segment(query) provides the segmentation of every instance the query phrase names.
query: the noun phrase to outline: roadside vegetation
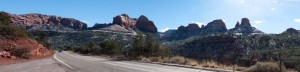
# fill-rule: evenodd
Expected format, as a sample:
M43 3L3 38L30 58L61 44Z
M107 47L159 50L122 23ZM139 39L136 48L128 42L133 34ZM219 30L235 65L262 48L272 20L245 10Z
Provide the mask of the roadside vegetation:
M13 25L11 21L10 22L10 18L7 13L3 12L0 12L0 36L6 38L11 38L9 39L16 38L25 38L29 36L25 29L17 26L11 26Z
M10 18L7 13L3 12L0 12L0 40L3 39L13 39L11 40L18 38L29 38L29 34L27 33L25 29L17 26L13 26L13 25L10 20ZM12 45L5 45L1 47L0 46L0 51L5 51L12 54L12 56L15 56L19 58L26 59L28 59L32 56L28 53L30 53L30 50L27 48L22 48L16 47ZM15 59L13 58L12 58L10 59Z

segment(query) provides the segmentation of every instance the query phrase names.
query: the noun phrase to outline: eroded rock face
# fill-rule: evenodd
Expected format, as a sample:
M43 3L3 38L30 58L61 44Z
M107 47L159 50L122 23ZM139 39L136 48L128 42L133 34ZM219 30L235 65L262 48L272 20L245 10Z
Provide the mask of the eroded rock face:
M153 22L153 21L148 20L148 18L147 17L142 15L142 16L139 17L136 23L136 28L144 32L148 32L155 33L157 32L157 29L154 23Z
M146 32L156 33L157 31L157 29L153 21L151 21L145 16L141 15L138 19L134 18L130 18L127 14L123 14L119 15L113 18L113 24L117 24L121 26L126 28L127 29L137 29L141 31Z
M178 30L189 30L187 31L195 30L199 30L201 28L197 25L199 24L192 23L190 24L186 27L182 26L178 27Z
M24 48L29 50L29 51L28 55L29 54L32 56L44 56L52 54L52 51L48 50L47 48L40 44L36 41L32 39L26 38L16 38L12 40L13 39L10 39L0 38L0 56L3 58L7 58L14 59L17 57L12 54L16 49Z
M229 30L227 33L229 33L241 35L248 35L255 34L259 34L264 33L254 27L252 27L249 19L247 18L243 18L241 22L241 23L240 25L238 21L235 27L235 28Z
M225 23L220 19L216 20L215 20L209 23L203 28L203 32L208 33L214 33L218 32L223 33L221 32L226 32L227 30Z
M113 24L117 24L124 27L129 28L134 28L135 25L137 21L138 20L134 18L130 18L127 14L123 14L119 15L113 18Z
M80 30L82 29L86 29L87 28L87 24L84 23L78 20L77 20L70 18L64 18L56 16L45 15L41 14L34 13L30 14L18 15L10 14L12 22L17 25L24 26L22 27L30 26L34 24L42 25L45 24L49 24L54 26L67 27Z
M247 26L251 27L251 26L250 22L248 18L242 18L241 25L242 26Z
M297 30L293 28L289 28L283 33L294 34L299 34L300 32Z

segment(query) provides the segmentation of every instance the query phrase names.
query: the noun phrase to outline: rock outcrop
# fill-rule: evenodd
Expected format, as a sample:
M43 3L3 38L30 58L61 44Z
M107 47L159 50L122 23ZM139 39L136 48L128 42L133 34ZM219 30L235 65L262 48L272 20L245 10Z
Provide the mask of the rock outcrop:
M193 23L192 23L187 26L186 27L182 26L181 26L176 29L181 30L191 31L194 30L199 30L201 28L197 25L199 24Z
M157 29L153 21L148 20L148 18L146 16L142 15L138 18L138 19L136 23L136 28L140 30L140 31L147 32L156 33L157 31Z
M146 16L142 15L137 19L135 18L131 18L126 14L123 14L119 15L113 18L113 24L117 24L121 26L127 28L125 29L129 29L138 30L144 32L156 33L157 31L157 29L153 21L150 21Z
M123 27L128 28L134 28L136 24L137 20L138 19L133 18L130 18L127 14L123 14L119 15L113 18L113 24L117 24Z
M178 30L169 30L164 33L163 33L161 38L164 40L169 40L167 41L175 40L179 40L187 38L192 36L196 36L201 34L201 29L203 29L199 27L198 24L192 23L189 24L189 25L185 27L186 26L181 26L176 29Z
M297 30L293 28L289 28L284 32L281 34L300 34L300 32Z
M45 24L49 24L53 26L66 27L67 27L79 30L84 29L88 28L87 27L87 24L84 23L78 20L70 18L66 18L55 16L45 15L36 13L32 13L30 14L16 15L12 14L8 15L11 17L11 21L15 24L23 27L30 26L34 24L41 25Z
M203 28L202 32L206 34L213 33L223 33L227 31L227 29L225 23L222 21L224 20L218 19L216 20L215 20L209 23L204 27Z
M257 29L256 28L251 26L250 21L249 19L245 18L243 18L241 22L241 23L240 25L238 21L235 27L235 28L229 30L227 33L231 34L242 35L247 35L258 34L262 34L263 32Z

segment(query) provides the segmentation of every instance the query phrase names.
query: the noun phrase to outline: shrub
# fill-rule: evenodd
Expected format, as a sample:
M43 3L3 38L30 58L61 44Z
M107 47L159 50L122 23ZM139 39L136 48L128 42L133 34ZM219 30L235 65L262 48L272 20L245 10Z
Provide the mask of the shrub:
M170 61L170 57L163 57L162 59L163 63L169 63Z
M171 64L172 63L184 64L185 62L185 58L181 56L174 56L176 57L172 57L170 60Z
M136 37L134 39L132 46L132 48L130 48L128 53L130 54L128 56L133 59L137 59L138 56L153 57L163 57L170 56L170 50L164 46L160 46L156 39L152 36L154 35L149 34L145 34L145 37L143 34L139 33L138 33Z
M186 65L197 66L198 65L198 61L191 59L186 59L185 63Z
M120 55L121 53L121 49L119 45L116 41L112 40L107 40L103 42L99 45L102 47L101 53L111 55Z
M6 38L21 37L21 38L28 37L28 34L24 28L16 26L12 26L10 19L10 18L7 13L3 12L0 12L0 35L6 37Z
M13 52L12 50L12 55L16 56L17 57L25 59L29 59L31 55L28 53L30 53L30 49L26 48L19 48L15 49Z
M297 65L296 67L296 71L300 72L300 65Z
M152 61L150 62L163 62L162 58L160 57L150 57L148 58Z
M278 64L277 63L269 62L257 62L257 63L249 68L249 70L244 71L246 72L280 72L280 69ZM285 68L286 67L282 66L282 71L285 72Z

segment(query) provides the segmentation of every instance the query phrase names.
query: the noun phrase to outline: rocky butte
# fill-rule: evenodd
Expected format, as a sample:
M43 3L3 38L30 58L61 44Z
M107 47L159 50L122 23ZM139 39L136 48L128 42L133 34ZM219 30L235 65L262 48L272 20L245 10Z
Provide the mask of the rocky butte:
M15 24L23 27L32 26L30 25L36 24L40 25L49 24L53 26L63 27L67 27L79 30L86 29L87 29L87 24L84 23L78 20L71 18L65 18L56 16L46 15L35 13L30 13L32 14L27 14L19 15L9 14L10 18L11 16L11 21Z
M120 15L119 15L113 18L113 24L116 24L126 28L126 29L130 29L137 30L144 32L156 33L157 31L157 29L153 21L150 21L146 16L142 15L137 19L135 18L131 18L126 14L122 14Z
M241 23L241 24L238 22L236 23L235 28L229 30L227 33L230 33L238 35L247 35L258 34L262 34L263 32L259 30L254 27L251 26L250 21L250 20L246 18L242 18Z

